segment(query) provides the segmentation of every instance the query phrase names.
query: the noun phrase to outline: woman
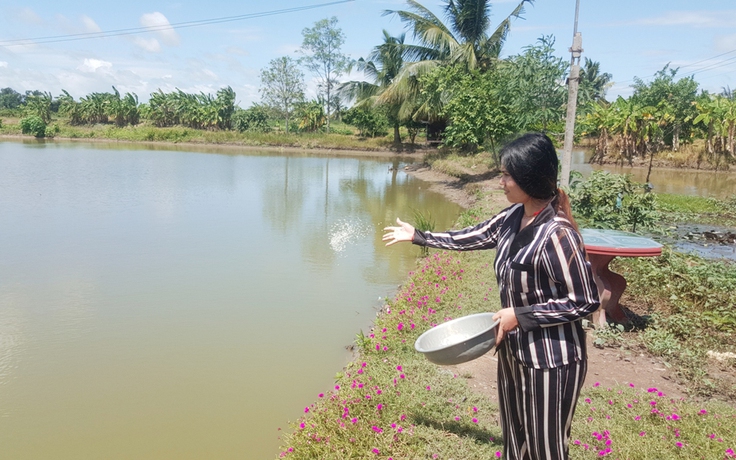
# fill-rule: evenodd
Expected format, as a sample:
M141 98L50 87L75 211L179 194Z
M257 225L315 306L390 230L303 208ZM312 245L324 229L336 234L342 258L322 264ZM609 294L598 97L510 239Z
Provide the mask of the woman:
M556 151L550 139L542 133L529 133L506 145L500 152L502 177L499 184L512 205L489 220L474 227L441 233L420 231L398 219L399 227L387 227L383 239L389 245L408 240L418 245L455 250L497 249L494 265L503 308L493 316L499 323L497 334L499 400L505 459L567 459L571 422L587 368L585 333L580 320L600 307L597 289L565 192L557 188L558 162Z

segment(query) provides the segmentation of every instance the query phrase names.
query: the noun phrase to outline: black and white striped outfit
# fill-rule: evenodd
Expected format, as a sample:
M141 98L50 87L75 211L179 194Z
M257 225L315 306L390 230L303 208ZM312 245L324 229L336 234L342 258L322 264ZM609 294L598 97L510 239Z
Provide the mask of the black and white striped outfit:
M562 213L556 213L554 200L526 227L519 232L524 211L523 204L513 205L486 222L462 230L445 232L415 232L413 244L452 250L498 249L494 264L503 308L514 308L520 327L508 333L499 347L498 382L502 425L504 436L504 455L506 459L566 459L571 422L578 396L587 369L584 331L580 320L592 313L599 307L598 291L589 265L586 260L582 239Z

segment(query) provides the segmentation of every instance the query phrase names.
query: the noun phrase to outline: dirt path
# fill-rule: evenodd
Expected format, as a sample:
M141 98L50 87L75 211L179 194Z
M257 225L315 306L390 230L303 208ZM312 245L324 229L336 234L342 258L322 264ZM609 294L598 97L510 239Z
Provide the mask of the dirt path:
M591 387L597 384L606 388L622 385L627 386L632 384L637 388L657 388L671 398L686 397L686 389L675 381L673 373L661 360L642 351L631 349L599 348L593 345L594 331L589 329L587 336L588 350L588 373L584 386ZM466 183L423 166L414 166L407 169L407 173L432 184L430 189L445 194L450 200L467 208L475 203L475 191L479 188L493 193L488 193L489 209L500 209L509 205L498 187L498 180L494 178ZM497 399L496 374L497 360L493 353L488 353L478 359L450 368L455 374L467 379L471 388L494 399Z

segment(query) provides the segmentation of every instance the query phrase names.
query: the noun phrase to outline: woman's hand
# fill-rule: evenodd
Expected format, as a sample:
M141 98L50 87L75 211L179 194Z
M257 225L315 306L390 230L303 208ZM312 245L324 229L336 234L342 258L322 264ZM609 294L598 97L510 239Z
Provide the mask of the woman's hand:
M412 225L404 222L397 218L398 227L385 227L384 229L385 233L382 238L383 241L388 241L385 246L389 246L396 243L406 241L410 242L413 240L415 229Z
M507 333L517 328L519 324L513 308L503 308L492 317L493 320L499 320L498 330L496 337L496 348L501 343Z

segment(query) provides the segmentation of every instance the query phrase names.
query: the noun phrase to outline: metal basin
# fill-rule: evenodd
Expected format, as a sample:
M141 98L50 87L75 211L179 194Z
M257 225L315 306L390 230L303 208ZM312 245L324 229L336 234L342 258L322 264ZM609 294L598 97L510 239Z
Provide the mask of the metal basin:
M420 335L415 343L415 349L424 355L431 362L441 365L451 365L458 364L478 358L487 352L495 345L497 321L492 320L494 313L478 313L454 319L436 326Z

